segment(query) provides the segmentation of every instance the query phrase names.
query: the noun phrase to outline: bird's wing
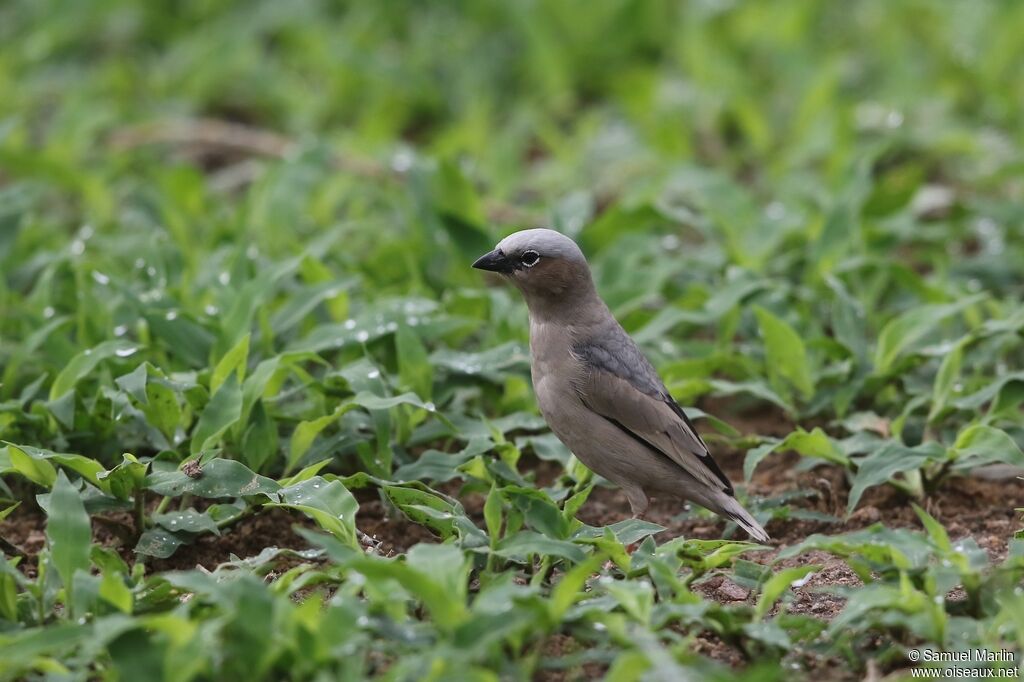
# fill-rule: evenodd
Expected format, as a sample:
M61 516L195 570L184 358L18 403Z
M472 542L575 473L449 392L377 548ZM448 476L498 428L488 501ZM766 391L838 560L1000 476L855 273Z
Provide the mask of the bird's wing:
M698 481L732 495L733 491L731 483L712 457L707 447L680 406L673 400L651 364L617 322L613 328L606 328L586 342L577 344L573 350L585 367L578 385L579 396L589 408L614 423L633 437L672 460Z

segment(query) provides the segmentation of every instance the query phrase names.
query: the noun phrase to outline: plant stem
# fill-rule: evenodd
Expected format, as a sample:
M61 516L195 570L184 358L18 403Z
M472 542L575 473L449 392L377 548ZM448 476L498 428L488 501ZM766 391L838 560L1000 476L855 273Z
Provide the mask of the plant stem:
M171 497L165 495L158 504L154 511L154 514L160 514L165 512L171 501Z
M545 555L543 558L539 569L531 579L531 586L540 586L546 578L550 572L552 567L552 562L551 555Z
M146 523L145 504L145 493L141 490L136 490L134 497L134 508L136 537L141 536L145 528Z

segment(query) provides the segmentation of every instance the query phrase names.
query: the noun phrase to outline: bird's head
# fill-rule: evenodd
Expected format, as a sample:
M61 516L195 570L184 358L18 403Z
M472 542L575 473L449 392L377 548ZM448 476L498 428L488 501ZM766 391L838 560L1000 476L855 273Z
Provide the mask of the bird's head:
M495 249L477 259L473 264L474 268L496 272L506 276L522 291L528 302L541 300L550 301L554 299L566 301L573 299L578 294L588 294L593 292L593 285L587 261L577 244L567 236L550 229L537 228L515 232L498 243Z

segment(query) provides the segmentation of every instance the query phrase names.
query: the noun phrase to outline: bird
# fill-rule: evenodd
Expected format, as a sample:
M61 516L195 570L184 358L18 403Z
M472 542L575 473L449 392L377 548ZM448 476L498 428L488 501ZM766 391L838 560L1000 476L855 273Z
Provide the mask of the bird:
M597 291L588 263L580 247L569 237L551 229L537 228L513 232L472 264L473 268L498 273L512 282L522 293L528 309L532 383L540 411L551 430L583 464L625 492L634 518L644 519L651 496L669 496L698 504L743 528L752 539L767 543L769 535L735 498L734 488L686 414L670 394L655 368L614 316Z

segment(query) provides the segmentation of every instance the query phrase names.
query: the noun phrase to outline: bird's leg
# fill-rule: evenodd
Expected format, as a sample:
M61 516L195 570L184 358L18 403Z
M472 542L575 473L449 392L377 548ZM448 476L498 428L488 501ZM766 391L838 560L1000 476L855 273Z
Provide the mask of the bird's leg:
M642 489L638 488L626 489L626 495L631 507L633 519L644 520L648 511L649 505L649 499ZM637 541L627 546L626 550L630 555L636 550L639 545Z

